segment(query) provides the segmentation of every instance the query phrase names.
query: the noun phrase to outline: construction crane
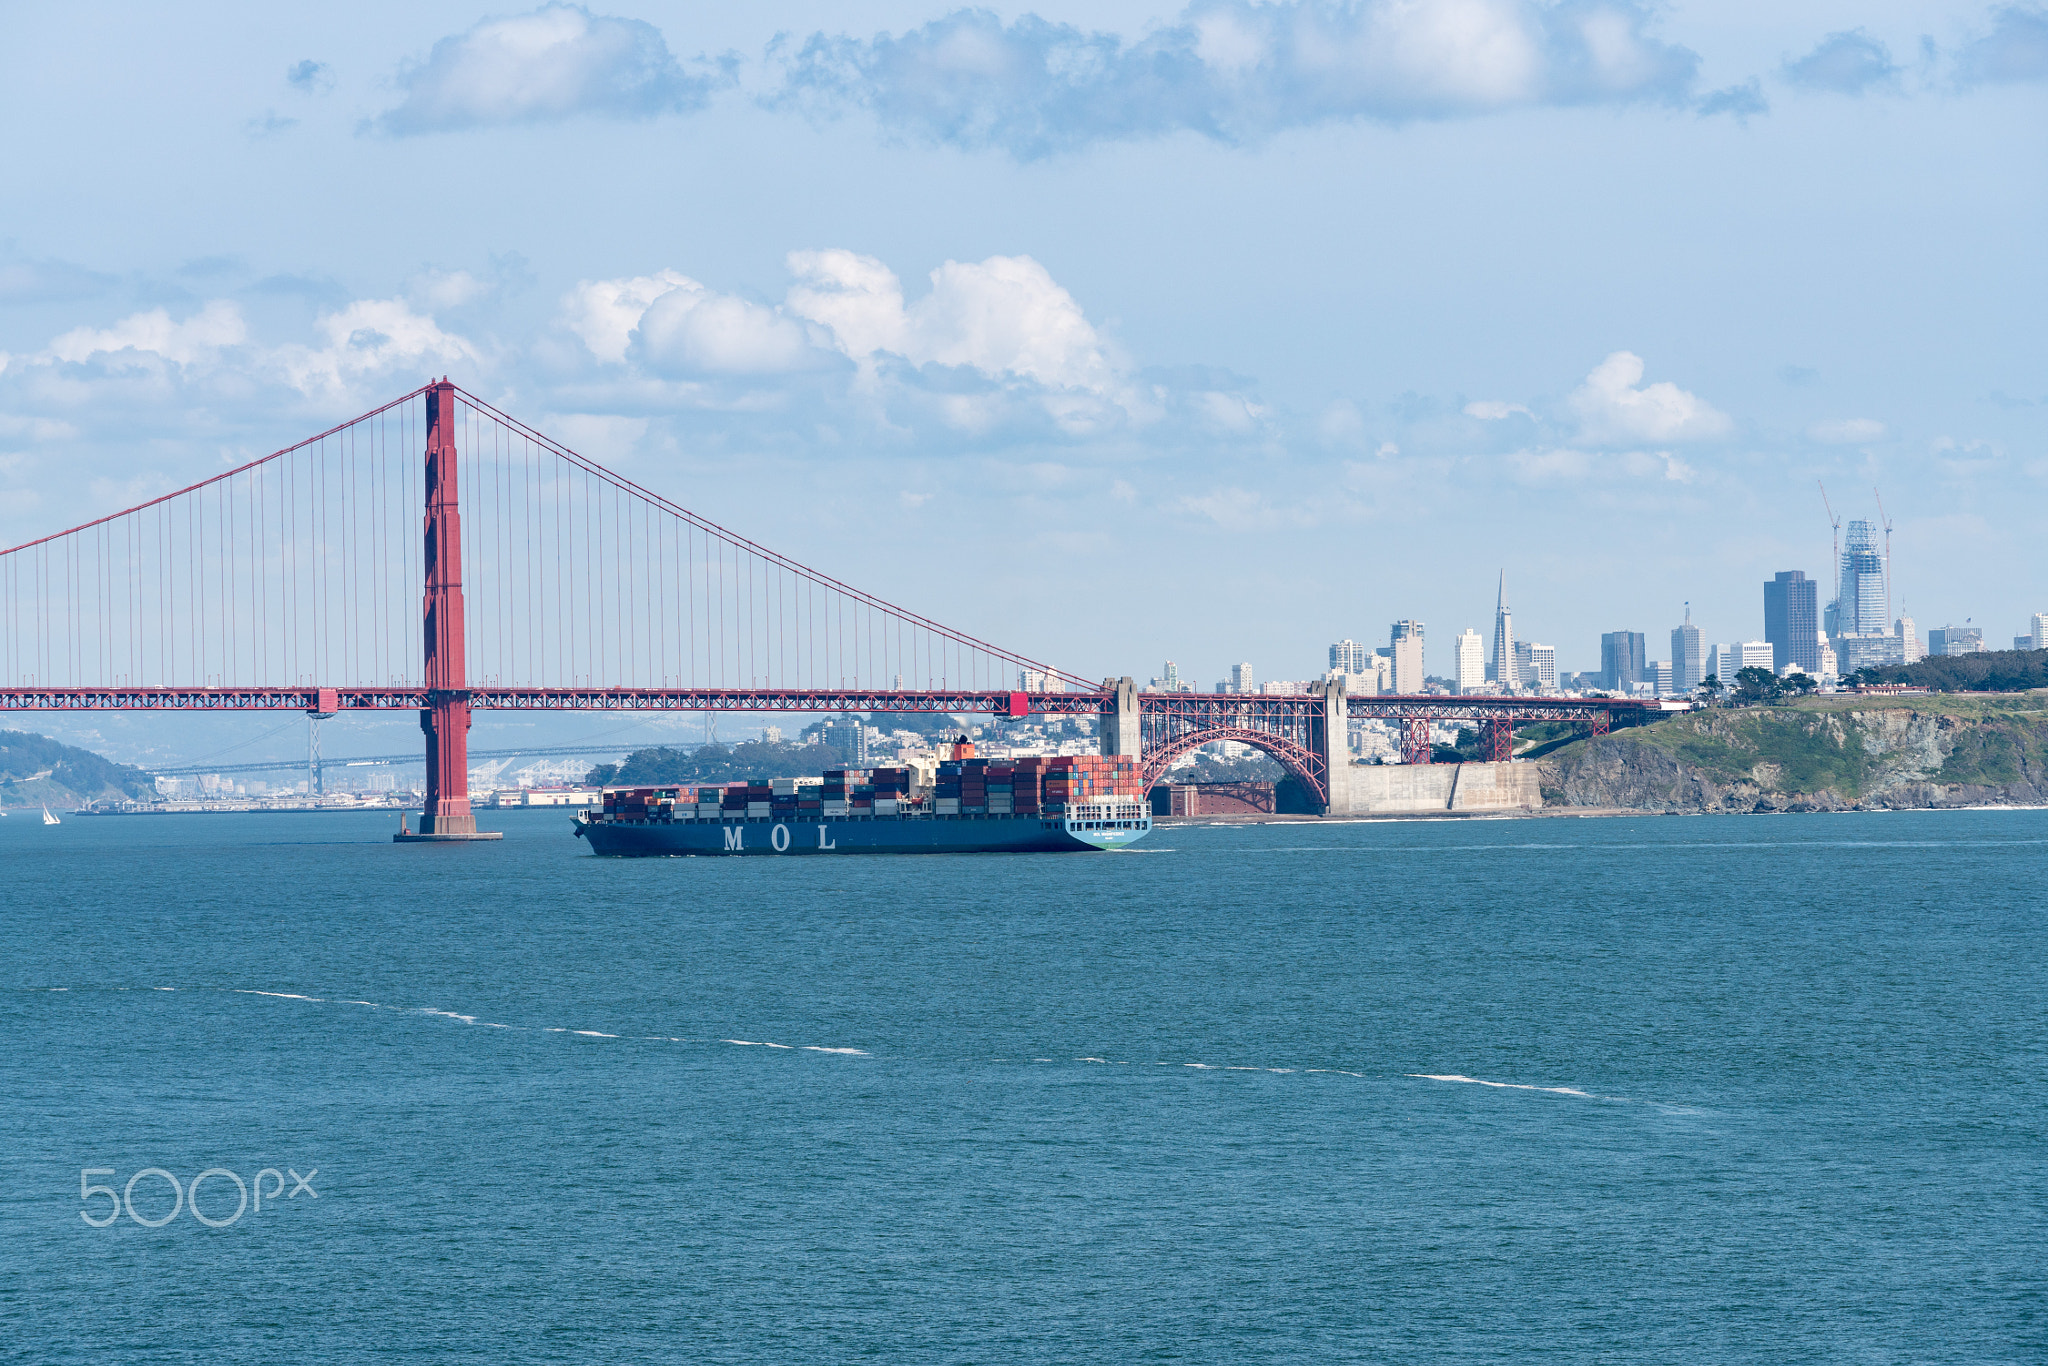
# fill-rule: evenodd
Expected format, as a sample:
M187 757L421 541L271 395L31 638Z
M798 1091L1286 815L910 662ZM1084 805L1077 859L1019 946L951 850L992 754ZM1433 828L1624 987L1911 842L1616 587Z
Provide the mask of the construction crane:
M1885 547L1886 619L1887 623L1895 623L1896 619L1892 615L1892 602L1893 576L1890 543L1893 526L1882 504L1881 496L1873 485L1873 495L1876 500L1880 515L1880 520L1885 537Z
M1839 540L1842 523L1840 518L1834 514L1826 494L1824 484L1817 480L1833 533L1834 597L1833 605L1839 609L1841 581L1841 558Z

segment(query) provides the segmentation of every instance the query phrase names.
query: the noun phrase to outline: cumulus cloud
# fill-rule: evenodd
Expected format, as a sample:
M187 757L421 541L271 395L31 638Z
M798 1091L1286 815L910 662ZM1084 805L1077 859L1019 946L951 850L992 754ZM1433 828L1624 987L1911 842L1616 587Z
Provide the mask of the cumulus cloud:
M654 275L579 283L562 301L562 317L565 325L579 337L597 359L613 363L624 362L633 332L650 305L659 297L679 287L701 292L704 286L674 270L664 270Z
M431 316L416 313L403 299L358 300L337 311L318 316L314 328L327 339L325 347L287 346L270 353L267 361L293 387L310 396L338 397L349 393L357 381L385 377L404 370L418 383L428 369L478 363L480 356L472 343L439 327Z
M668 376L765 376L853 363L870 390L889 384L918 389L947 424L964 431L990 431L1012 420L1022 403L1071 431L1097 426L1106 418L1101 400L1125 411L1144 408L1120 358L1067 290L1031 257L991 257L979 262L947 261L929 274L929 290L912 302L895 273L879 259L837 248L789 252L786 263L793 281L782 302L774 306L715 291L679 271L581 283L562 300L562 320L600 362L637 364Z
M1228 143L1257 140L1284 129L1351 120L1400 121L1470 115L1526 106L1688 101L1699 58L1650 36L1651 9L1632 0L1371 0L1349 5L1325 0L1200 0L1171 23L1134 42L1027 14L1008 25L988 11L962 10L901 35L863 39L815 34L789 59L779 100L827 113L863 107L893 132L971 147L999 147L1023 159L1102 141L1188 131Z
M1895 86L1901 69L1893 63L1888 47L1861 29L1831 33L1803 57L1783 63L1783 74L1790 83L1805 89L1860 96L1874 88Z
M1850 418L1816 423L1808 428L1808 436L1815 441L1831 444L1854 444L1879 440L1885 435L1886 429L1882 422L1866 418Z
M1701 399L1667 381L1642 386L1645 362L1632 352L1617 351L1598 364L1567 402L1580 421L1582 439L1596 444L1615 445L1703 440L1726 436L1733 428L1729 418Z
M637 351L649 367L659 372L680 375L778 375L815 366L822 359L806 328L776 309L736 296L717 293L698 287L673 289L657 298L638 321Z
M49 351L59 361L78 364L104 354L115 362L145 362L148 358L188 365L210 357L221 348L242 344L248 333L239 309L231 302L216 300L180 323L161 308L131 315L107 329L75 328L52 340Z
M1104 391L1114 386L1120 373L1103 340L1073 297L1033 257L996 257L973 263L948 261L930 273L930 292L906 308L900 283L881 261L840 250L791 253L788 266L798 282L789 299L792 310L827 327L847 354L859 360L879 351L897 354L917 365L967 366L989 375L1013 375L1052 388Z
M677 271L665 269L652 275L581 282L562 300L562 321L600 361L616 364L634 360L654 372L669 376L764 376L816 368L830 356L809 326L780 309L714 290Z
M374 122L379 131L400 135L444 131L482 126L553 121L581 114L635 119L701 108L708 100L713 81L686 73L671 54L659 30L640 20L594 15L579 5L551 4L531 13L481 21L466 32L438 40L424 62L406 67L397 78L405 99Z
M857 413L896 439L941 429L982 442L1023 439L1027 432L1066 442L1161 419L1170 409L1193 428L1242 432L1259 423L1265 411L1243 395L1210 385L1165 386L1141 381L1068 291L1037 260L1022 256L946 262L928 274L929 287L914 299L885 262L842 248L792 251L785 260L792 281L779 304L719 292L678 271L581 283L562 300L561 321L598 361L649 377L689 384L687 402L734 411L817 401L842 409L837 422Z
M1957 55L1956 69L1959 82L1966 85L1986 83L2048 81L2048 9L2027 5L2007 5L1994 11L1991 30L1965 46Z

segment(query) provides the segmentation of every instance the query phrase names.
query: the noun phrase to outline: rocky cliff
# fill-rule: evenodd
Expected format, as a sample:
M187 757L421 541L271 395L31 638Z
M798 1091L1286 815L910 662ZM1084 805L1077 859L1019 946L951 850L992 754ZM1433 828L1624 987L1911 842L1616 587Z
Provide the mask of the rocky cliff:
M1547 808L1587 807L1680 812L1814 811L2048 804L2048 691L1990 697L1814 699L1791 706L1712 710L1685 714L1557 748L1536 761Z

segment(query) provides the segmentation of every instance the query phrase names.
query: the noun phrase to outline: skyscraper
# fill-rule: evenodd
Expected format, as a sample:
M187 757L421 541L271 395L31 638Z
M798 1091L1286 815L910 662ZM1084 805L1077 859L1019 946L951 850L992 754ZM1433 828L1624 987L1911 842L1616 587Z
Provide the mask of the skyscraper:
M1838 626L1839 635L1886 635L1891 620L1886 597L1884 560L1873 524L1865 520L1853 520L1848 523L1841 564L1842 580Z
M1647 661L1646 638L1643 633L1618 631L1603 634L1601 638L1601 672L1602 686L1605 690L1631 693L1638 682L1644 680Z
M1253 666L1248 661L1231 666L1228 691L1235 694L1250 694L1256 692Z
M1500 574L1492 655L1493 674L1499 693L1512 694L1519 684L1515 657L1511 611L1505 600L1505 578L1503 569Z
M1366 671L1366 660L1370 652L1369 648L1348 639L1331 644L1329 651L1329 670L1349 674L1359 674Z
M2048 613L2037 613L2032 615L2029 648L2036 650L2048 649Z
M1781 571L1763 585L1765 636L1772 647L1775 671L1793 663L1811 675L1820 672L1820 625L1817 612L1817 584L1800 571Z
M1391 629L1391 642L1393 665L1393 692L1401 695L1420 694L1425 691L1424 654L1424 623L1405 619L1394 623Z
M1704 680L1706 671L1703 636L1699 629L1691 623L1688 602L1683 624L1671 632L1672 689L1676 694L1685 695L1695 691Z
M1555 647L1546 644L1531 642L1527 647L1528 671L1525 676L1526 682L1548 692L1557 692L1558 684Z
M1932 655L1960 655L1978 652L1985 650L1982 630L1973 626L1958 626L1952 624L1944 627L1931 629L1928 633L1927 654Z
M838 752L848 765L858 765L866 760L868 731L857 716L847 715L828 720L823 724L820 739L821 744Z
M1478 694L1486 692L1484 640L1476 630L1468 628L1457 637L1456 644L1457 653L1456 676L1458 689L1461 694Z

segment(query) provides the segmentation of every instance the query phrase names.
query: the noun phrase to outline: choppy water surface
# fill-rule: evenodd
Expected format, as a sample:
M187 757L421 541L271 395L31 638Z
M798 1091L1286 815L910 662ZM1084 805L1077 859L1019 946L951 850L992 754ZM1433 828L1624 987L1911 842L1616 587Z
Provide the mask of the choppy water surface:
M1162 829L1140 854L896 859L595 861L557 813L502 813L498 847L394 847L376 816L0 820L0 1352L31 1361L2038 1362L2048 1358L2048 811ZM205 1172L197 1222L148 1169Z

